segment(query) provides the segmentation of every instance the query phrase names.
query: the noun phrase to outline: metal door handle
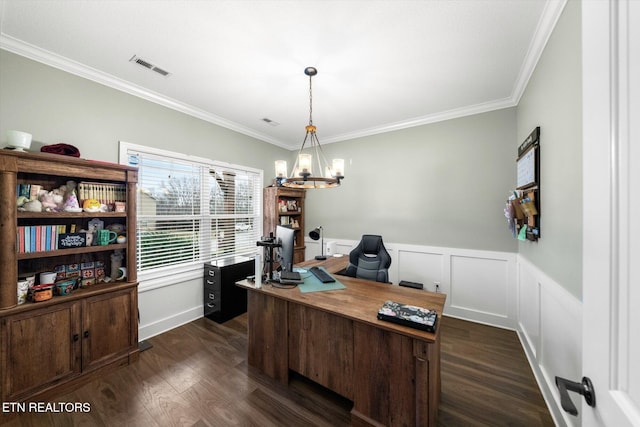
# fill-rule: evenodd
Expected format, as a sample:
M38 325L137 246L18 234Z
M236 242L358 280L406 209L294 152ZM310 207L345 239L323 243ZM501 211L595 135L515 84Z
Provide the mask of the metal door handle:
M556 376L555 381L559 391L561 400L561 405L564 410L572 415L577 416L578 414L577 409L570 398L568 392L572 391L584 396L586 402L590 407L595 407L596 403L595 396L595 391L591 380L587 377L583 377L581 383L575 382Z

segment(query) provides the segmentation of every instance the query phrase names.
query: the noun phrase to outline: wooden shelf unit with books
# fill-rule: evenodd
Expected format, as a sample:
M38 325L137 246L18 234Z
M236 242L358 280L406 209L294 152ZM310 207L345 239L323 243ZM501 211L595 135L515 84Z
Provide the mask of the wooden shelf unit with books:
M294 264L305 261L304 222L304 211L305 189L299 189L283 187L271 186L265 188L263 194L263 230L264 236L269 236L272 231L275 235L276 226L279 225L291 226L295 231Z
M52 397L72 389L104 372L138 359L137 269L136 264L136 200L137 168L109 163L53 154L12 151L0 149L0 190L4 200L0 205L0 340L2 347L0 354L0 401L23 401ZM105 183L105 187L116 185L126 190L120 203L124 210L120 212L26 212L18 210L17 199L21 186L34 186L49 191L69 182ZM55 271L56 267L76 265L104 265L105 276L110 276L111 260L120 257L127 273L123 280L91 284L75 289L68 296L55 296L47 301L18 303L17 284L20 277L37 276L42 272ZM19 228L28 229L56 226L86 230L92 221L101 222L105 226L124 226L126 242L77 247L59 248L54 235L36 251L27 251L21 245ZM78 196L80 208L84 201Z

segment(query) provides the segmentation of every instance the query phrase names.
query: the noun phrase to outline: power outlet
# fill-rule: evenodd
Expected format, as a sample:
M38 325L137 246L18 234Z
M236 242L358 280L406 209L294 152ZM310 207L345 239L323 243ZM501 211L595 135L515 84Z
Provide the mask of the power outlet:
M440 283L439 281L435 281L433 282L435 286L435 292L438 293L440 292Z

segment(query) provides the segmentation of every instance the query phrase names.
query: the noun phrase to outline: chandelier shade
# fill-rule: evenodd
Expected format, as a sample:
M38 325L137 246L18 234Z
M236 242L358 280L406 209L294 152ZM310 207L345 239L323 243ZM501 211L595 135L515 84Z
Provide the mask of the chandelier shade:
M332 188L340 186L341 181L344 177L344 159L334 159L330 165L327 160L317 136L317 128L313 125L312 112L312 77L318 73L314 67L307 67L304 71L309 78L309 124L305 127L306 133L291 173L287 175L287 165L285 160L277 160L275 165L277 185L294 188Z

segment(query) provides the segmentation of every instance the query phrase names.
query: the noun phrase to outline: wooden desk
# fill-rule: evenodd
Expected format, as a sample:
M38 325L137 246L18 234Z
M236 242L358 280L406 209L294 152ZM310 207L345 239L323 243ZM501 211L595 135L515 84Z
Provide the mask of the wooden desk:
M342 276L336 276L347 288L339 290L303 293L297 288L284 289L265 284L256 290L252 282L242 281L237 284L248 289L248 363L277 381L288 384L290 370L297 372L353 401L352 425L406 425L435 426L440 398L440 327L434 334L379 320L376 313L385 300L390 300L435 309L441 317L446 295ZM344 269L348 260L347 256L323 261L308 261L298 266L323 265L330 273Z

